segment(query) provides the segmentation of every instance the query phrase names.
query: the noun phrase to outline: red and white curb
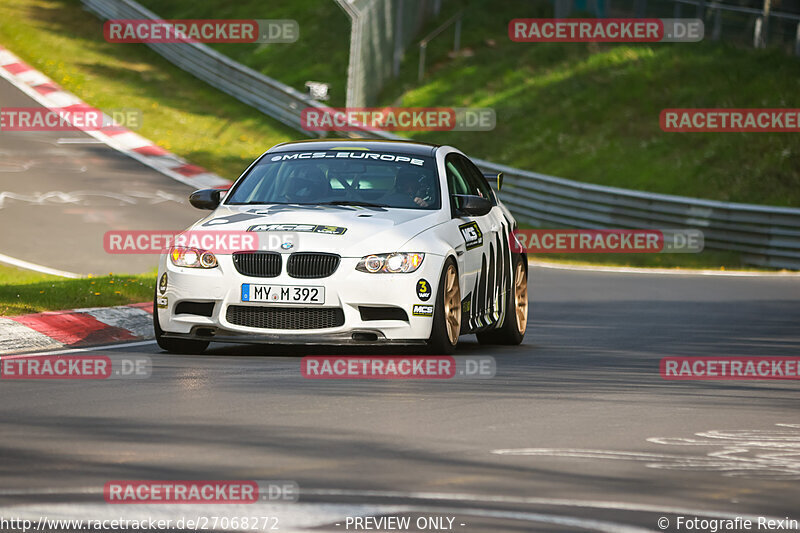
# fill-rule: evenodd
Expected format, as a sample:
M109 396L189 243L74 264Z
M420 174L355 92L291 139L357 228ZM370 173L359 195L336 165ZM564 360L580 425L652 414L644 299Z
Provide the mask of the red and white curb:
M152 339L154 335L152 319L153 307L152 302L114 307L78 309L66 311L48 312L9 317L0 317L0 354L9 354L58 349L63 348L96 346L114 342Z
M137 160L171 178L197 188L214 188L227 189L231 182L201 167L194 165L158 146L151 141L122 126L116 125L95 130L77 128L114 149ZM86 111L94 109L76 96L64 90L44 74L36 70L4 47L0 46L0 77L5 79L46 108L64 108L70 111ZM111 121L105 114L103 119Z

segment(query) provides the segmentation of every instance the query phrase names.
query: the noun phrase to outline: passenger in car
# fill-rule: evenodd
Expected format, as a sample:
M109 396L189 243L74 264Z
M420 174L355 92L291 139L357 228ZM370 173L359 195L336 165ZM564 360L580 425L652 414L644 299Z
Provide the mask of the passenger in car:
M421 175L416 171L409 169L402 169L398 173L395 179L394 190L386 194L381 200L385 204L392 207L410 208L417 207L427 207L431 204L424 199L423 185L420 181Z

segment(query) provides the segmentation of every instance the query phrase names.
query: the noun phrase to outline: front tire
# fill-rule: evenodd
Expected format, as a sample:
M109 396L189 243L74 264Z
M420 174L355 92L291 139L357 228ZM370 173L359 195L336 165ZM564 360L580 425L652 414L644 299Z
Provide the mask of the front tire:
M454 353L461 330L461 299L458 272L453 258L448 258L445 263L438 286L434 312L432 332L428 342L428 347L431 354L449 355Z
M504 321L502 325L496 329L476 334L479 344L508 345L519 345L523 339L527 328L528 310L528 270L524 256L520 254L515 257L513 273L514 273L513 286L510 294L511 306L507 305Z
M204 341L189 339L182 339L168 338L164 337L164 331L161 329L158 316L157 298L154 298L153 309L153 323L156 342L160 348L170 353L181 354L200 355L208 346L210 341Z

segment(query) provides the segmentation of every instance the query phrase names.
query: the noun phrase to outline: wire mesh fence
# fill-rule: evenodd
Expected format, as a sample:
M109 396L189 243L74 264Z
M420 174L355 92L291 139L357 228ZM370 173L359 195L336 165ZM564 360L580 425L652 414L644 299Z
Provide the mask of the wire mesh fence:
M351 19L350 54L346 103L348 107L361 107L375 104L381 90L387 81L399 74L399 66L406 49L413 41L422 26L439 12L442 3L438 0L336 0Z
M611 0L606 3L606 15L610 17L624 17L628 16L660 18L699 18L705 22L705 38L709 40L721 40L745 46L766 47L779 47L790 53L800 55L800 2L793 0L771 2L768 16L764 16L764 0L743 0L739 2L723 2L700 0Z

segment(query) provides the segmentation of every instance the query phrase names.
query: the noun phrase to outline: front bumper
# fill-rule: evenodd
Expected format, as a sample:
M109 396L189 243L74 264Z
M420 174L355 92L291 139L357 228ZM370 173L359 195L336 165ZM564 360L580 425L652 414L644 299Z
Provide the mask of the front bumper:
M219 267L208 270L176 267L163 254L160 261L159 280L165 271L168 278L166 292L158 291L156 312L165 337L210 340L217 342L294 344L421 344L430 338L433 316L414 316L414 305L433 306L444 257L427 253L423 262L417 272L402 274L371 274L354 270L360 258L342 258L336 271L329 277L314 279L301 279L289 277L284 267L279 276L273 278L251 277L240 274L234 266L231 255L217 255ZM344 318L342 325L315 329L274 329L250 327L232 323L226 318L229 306L314 309L341 308ZM255 302L242 302L241 287L243 283L272 285L323 286L325 290L325 302L317 305ZM400 308L406 313L406 320L363 320L360 307ZM183 302L214 304L209 317L193 314L176 314L176 307ZM429 284L431 296L424 301L417 296L417 282L423 279ZM285 266L289 254L281 254Z
M181 339L210 341L226 343L267 344L306 345L422 345L426 344L426 339L387 339L380 331L366 329L336 334L315 334L277 335L261 334L257 335L249 334L234 334L218 331L211 334L202 328L195 328L195 332L186 334L176 333L165 333L163 337Z

